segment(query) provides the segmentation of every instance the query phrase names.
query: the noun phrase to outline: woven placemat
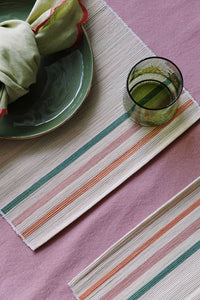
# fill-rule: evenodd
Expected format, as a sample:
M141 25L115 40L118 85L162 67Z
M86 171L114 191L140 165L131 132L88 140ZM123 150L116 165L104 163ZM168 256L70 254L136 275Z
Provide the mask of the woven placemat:
M105 3L99 0L92 1L84 1L89 13L89 19L85 27L93 45L95 64L95 72L93 86L89 96L79 112L66 124L54 132L35 140L15 142L1 141L0 158L0 178L1 194L0 205L1 213L30 248L34 250L43 244L93 206L154 157L200 118L200 108L185 89L182 95L178 111L172 120L167 124L153 128L141 127L133 123L124 109L122 99L128 72L133 65L140 60L153 54L144 44L117 16Z
M200 177L163 206L120 240L74 279L69 284L73 291L76 298L82 300L87 299L110 300L112 299L119 300L152 299L159 300L199 299L200 292L199 283L200 241Z

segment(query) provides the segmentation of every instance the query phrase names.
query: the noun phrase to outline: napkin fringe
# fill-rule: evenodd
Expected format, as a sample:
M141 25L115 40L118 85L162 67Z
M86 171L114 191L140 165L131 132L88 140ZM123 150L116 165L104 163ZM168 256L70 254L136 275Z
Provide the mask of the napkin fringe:
M8 110L4 108L1 108L0 111L0 120L4 115L5 113L7 115L8 114Z
M77 45L79 42L82 36L82 32L81 25L87 21L88 17L88 12L86 8L82 3L81 0L78 0L79 3L82 9L83 13L82 19L76 24L78 32L76 41L75 42L70 48L71 48ZM58 4L51 8L49 16L42 22L39 24L38 24L36 28L32 28L32 31L35 33L33 34L37 34L40 28L43 27L53 14L55 9L60 6L64 4L64 3L68 1L69 0L63 0Z

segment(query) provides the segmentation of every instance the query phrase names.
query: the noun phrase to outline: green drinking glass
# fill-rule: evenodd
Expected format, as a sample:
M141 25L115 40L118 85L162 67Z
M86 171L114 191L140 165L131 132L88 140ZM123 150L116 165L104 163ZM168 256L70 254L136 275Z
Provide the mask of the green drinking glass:
M179 104L179 100L183 87L183 77L178 67L171 61L165 58L154 56L156 57L149 57L137 63L131 70L128 76L125 94L123 100L125 109L133 121L143 126L153 126L160 125L169 121L174 116Z

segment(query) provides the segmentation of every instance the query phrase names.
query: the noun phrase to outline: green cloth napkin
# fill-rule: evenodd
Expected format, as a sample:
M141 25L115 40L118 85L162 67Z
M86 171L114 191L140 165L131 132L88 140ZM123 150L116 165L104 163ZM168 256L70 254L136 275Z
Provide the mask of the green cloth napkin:
M0 23L0 118L7 113L8 104L13 102L28 92L31 84L35 83L39 66L41 54L45 55L54 53L72 47L80 40L81 34L81 25L87 20L88 14L86 9L83 5L80 0L37 0L26 21L16 20L10 20Z

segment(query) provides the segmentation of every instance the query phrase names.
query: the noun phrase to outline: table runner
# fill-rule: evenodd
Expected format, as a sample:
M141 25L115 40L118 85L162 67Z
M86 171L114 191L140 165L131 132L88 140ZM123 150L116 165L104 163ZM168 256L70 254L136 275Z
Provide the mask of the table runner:
M199 299L200 288L199 284L200 240L200 177L174 197L149 217L126 235L69 283L77 299L98 299L104 300L117 299L122 300L127 299L132 300L141 298L144 299Z
M95 0L91 2L84 1L90 15L86 27L93 46L95 62L95 73L93 85L90 95L81 109L72 120L61 128L50 134L33 141L17 142L13 143L14 147L7 152L9 141L1 141L0 163L1 173L0 183L2 196L0 202L1 213L12 226L17 233L31 249L35 250L93 206L125 180L148 162L200 118L200 108L185 89L182 95L179 108L174 118L167 124L153 128L141 127L132 123L129 118L129 114L124 111L122 100L127 75L130 67L140 60L153 54L135 34L127 27L105 3L101 1Z

